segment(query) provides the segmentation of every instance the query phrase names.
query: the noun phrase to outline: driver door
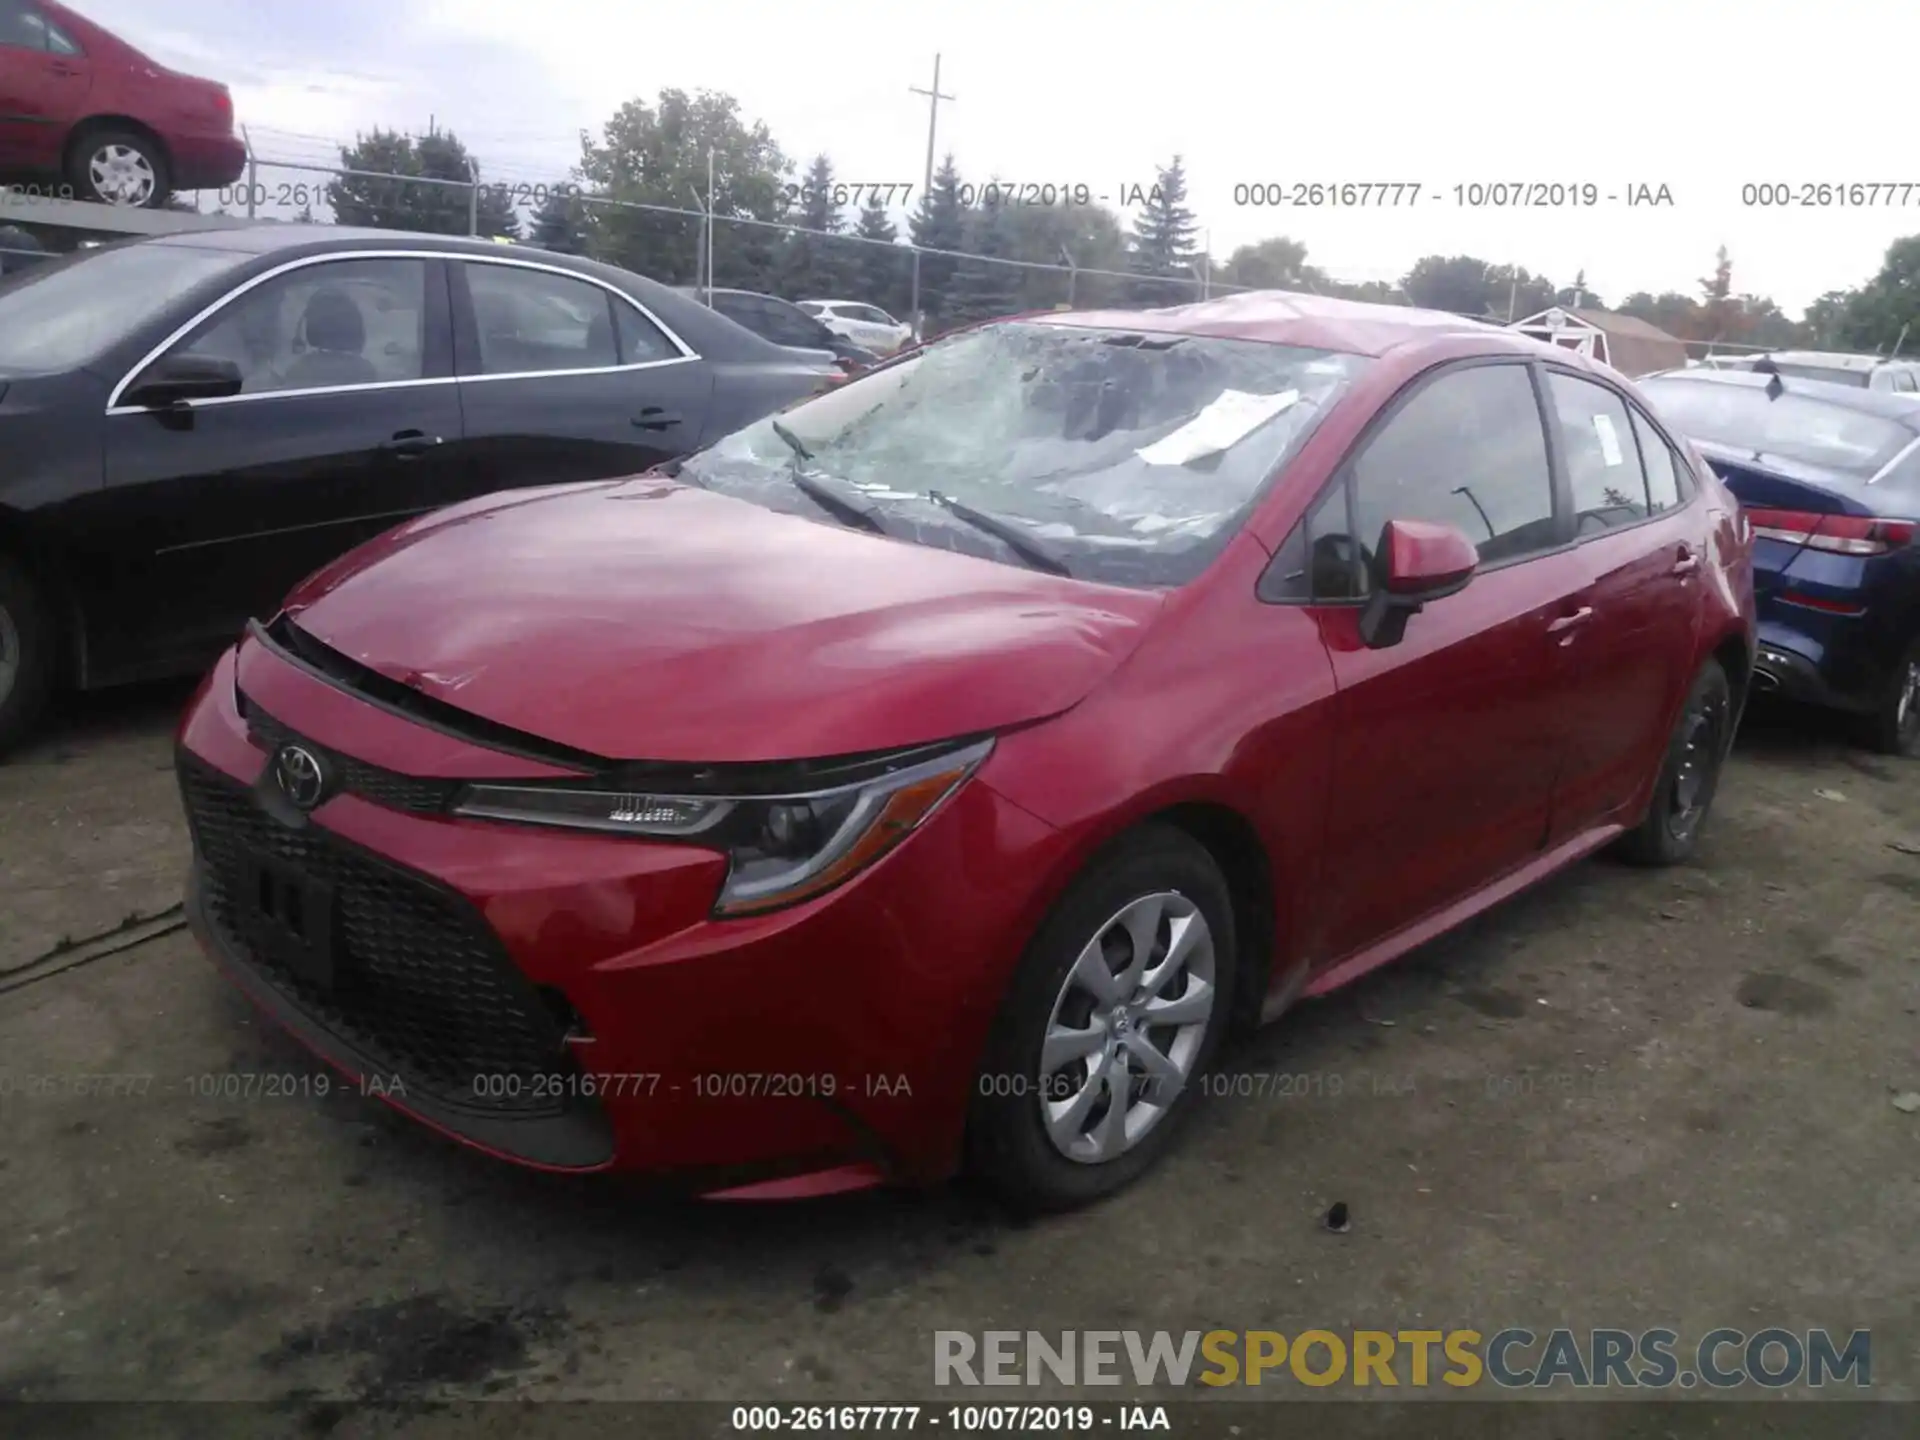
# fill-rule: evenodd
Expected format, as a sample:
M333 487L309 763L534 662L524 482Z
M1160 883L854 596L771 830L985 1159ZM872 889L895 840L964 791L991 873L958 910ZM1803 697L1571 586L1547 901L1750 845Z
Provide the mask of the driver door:
M1306 519L1307 577L1336 678L1334 787L1326 832L1315 959L1324 966L1345 959L1470 896L1543 853L1565 718L1565 674L1556 664L1552 629L1586 582L1563 544L1545 430L1530 368L1524 363L1467 362L1421 376L1398 397ZM1359 611L1370 591L1372 550L1386 522L1397 519L1448 523L1478 545L1481 567L1463 592L1431 603L1410 619L1401 642L1376 651L1360 639Z
M117 548L139 558L114 579L119 623L97 643L127 652L98 658L103 667L167 668L215 651L242 630L248 617L270 616L298 580L362 541L452 497L462 418L452 367L445 276L437 258L387 258L322 260L243 287L170 351L232 359L244 375L241 394L158 412L119 405L108 413L104 479L122 502L110 510L129 531Z

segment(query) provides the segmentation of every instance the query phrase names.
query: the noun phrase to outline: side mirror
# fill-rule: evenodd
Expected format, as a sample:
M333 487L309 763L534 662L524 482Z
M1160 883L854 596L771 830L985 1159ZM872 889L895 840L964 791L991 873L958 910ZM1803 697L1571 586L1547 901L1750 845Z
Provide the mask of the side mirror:
M1391 520L1383 528L1373 556L1372 594L1361 612L1360 638L1371 648L1387 648L1402 641L1407 621L1428 603L1457 593L1468 585L1478 567L1478 552L1470 540L1453 526L1422 521Z
M244 385L244 378L237 364L230 360L215 357L175 354L164 358L151 367L125 398L126 403L150 409L164 409L190 400L222 398L240 393Z

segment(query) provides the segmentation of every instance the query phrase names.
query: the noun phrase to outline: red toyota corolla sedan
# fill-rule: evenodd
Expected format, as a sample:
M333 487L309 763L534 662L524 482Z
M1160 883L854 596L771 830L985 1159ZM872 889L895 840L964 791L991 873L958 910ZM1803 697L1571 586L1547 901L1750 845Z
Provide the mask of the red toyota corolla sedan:
M490 1152L537 1167L682 1172L706 1195L797 1196L976 1170L1024 1205L1066 1207L1120 1187L1164 1152L1224 1034L1348 981L1609 842L1652 864L1692 851L1740 712L1754 644L1748 537L1726 492L1617 374L1560 350L1448 315L1269 293L1146 313L1069 313L995 324L938 342L705 448L667 474L496 495L407 524L313 576L218 664L183 721L178 768L196 849L189 910L204 944L238 986L328 1061L422 1121Z

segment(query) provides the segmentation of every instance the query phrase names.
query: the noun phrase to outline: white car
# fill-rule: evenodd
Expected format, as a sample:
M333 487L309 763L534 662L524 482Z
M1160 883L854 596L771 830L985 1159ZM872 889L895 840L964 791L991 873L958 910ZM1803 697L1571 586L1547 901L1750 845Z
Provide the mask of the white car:
M859 302L843 300L804 300L797 303L801 309L816 317L830 329L849 340L880 355L892 354L911 338L911 327L900 322L876 307Z

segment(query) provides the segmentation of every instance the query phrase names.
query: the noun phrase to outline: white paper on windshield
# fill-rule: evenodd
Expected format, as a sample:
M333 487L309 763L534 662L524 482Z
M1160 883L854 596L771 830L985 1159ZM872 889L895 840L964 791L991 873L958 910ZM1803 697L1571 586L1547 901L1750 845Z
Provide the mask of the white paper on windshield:
M1227 450L1259 426L1300 400L1300 392L1294 388L1276 395L1262 395L1226 389L1188 423L1135 453L1142 459L1154 465L1182 465L1199 457Z
M1592 415L1592 421L1601 449L1605 466L1610 468L1620 466L1623 462L1623 454L1619 439L1610 417L1602 412Z

